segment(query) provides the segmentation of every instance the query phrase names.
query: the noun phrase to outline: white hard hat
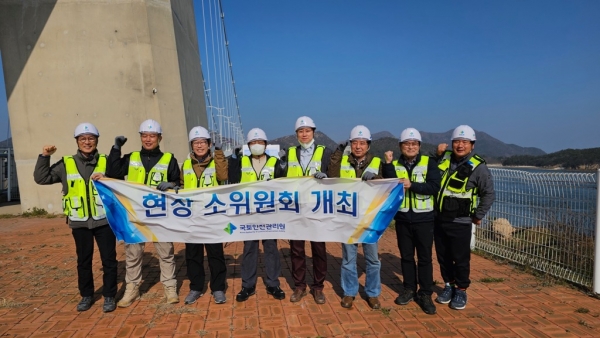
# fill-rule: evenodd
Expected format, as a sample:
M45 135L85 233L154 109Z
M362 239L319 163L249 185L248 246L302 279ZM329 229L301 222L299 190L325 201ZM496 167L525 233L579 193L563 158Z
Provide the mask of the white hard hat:
M192 142L193 140L201 138L201 139L205 139L210 140L211 138L209 133L207 129L201 126L197 126L193 128L192 128L189 133L189 142Z
M367 141L371 141L371 134L368 128L362 125L356 125L351 131L349 140L351 141L357 139L366 139Z
M470 126L466 125L460 125L453 131L451 140L463 139L472 141L476 141L476 137L475 132Z
M81 135L86 134L91 134L97 136L95 137L99 137L99 133L97 129L93 124L89 123L80 123L75 129L74 133L74 137L76 138Z
M400 143L410 140L415 140L420 142L422 141L420 132L414 128L407 128L401 132L400 137Z
M162 130L160 125L157 121L150 119L148 119L141 123L139 130L139 133L149 132L152 133L156 133L161 134Z
M268 141L266 134L262 129L258 128L253 128L248 132L247 137L247 143L249 143L256 140L262 140L266 142Z
M309 117L305 116L302 116L298 118L295 124L295 131L303 127L308 127L317 129L316 128L316 126L313 120Z

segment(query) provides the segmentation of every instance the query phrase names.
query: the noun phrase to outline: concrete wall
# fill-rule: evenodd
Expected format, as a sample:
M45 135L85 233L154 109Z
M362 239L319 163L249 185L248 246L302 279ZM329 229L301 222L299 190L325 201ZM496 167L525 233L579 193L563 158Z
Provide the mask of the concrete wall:
M8 106L19 178L22 210L26 210L35 206L44 208L50 212L60 212L61 193L58 185L43 187L35 185L32 175L36 160L44 144L55 144L58 150L51 160L56 162L61 156L75 153L77 148L73 136L74 127L81 122L92 122L100 131L99 151L108 153L116 135L126 135L129 139L122 151L128 152L140 149L138 130L140 122L149 118L159 121L163 128L162 150L173 152L181 163L188 152L187 132L195 125L206 125L206 112L192 1L182 0L134 0L59 0L0 0L0 44L7 90Z

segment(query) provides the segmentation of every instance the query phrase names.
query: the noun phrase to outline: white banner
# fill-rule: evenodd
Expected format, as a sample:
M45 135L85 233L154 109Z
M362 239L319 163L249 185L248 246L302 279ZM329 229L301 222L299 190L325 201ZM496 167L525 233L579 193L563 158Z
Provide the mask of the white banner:
M373 243L377 241L392 219L403 200L403 187L396 179L374 180L366 182L356 179L317 179L306 177L302 178L289 178L221 186L211 188L179 190L177 195L173 191L162 192L144 185L111 179L104 179L94 182L104 205L109 223L118 239L127 243L156 242L213 243L262 239L285 239L351 243Z

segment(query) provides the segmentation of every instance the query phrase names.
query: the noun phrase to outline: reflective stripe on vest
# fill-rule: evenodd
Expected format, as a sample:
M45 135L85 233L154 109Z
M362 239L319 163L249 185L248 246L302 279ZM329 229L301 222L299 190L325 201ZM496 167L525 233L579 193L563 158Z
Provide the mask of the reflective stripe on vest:
M129 164L127 181L145 184L149 186L156 186L161 182L167 182L167 175L168 167L172 157L172 153L164 153L156 165L152 168L147 175L142 162L140 152L132 152L130 156Z
M257 181L257 175L251 163L251 159L247 156L243 156L241 159L241 178L240 182L252 182ZM277 158L275 157L270 157L267 161L263 167L260 172L260 180L266 180L264 179L274 178L275 164L276 166Z
M293 177L310 176L314 175L317 171L321 171L322 159L325 147L321 145L317 145L313 153L313 155L305 171L303 171L300 163L297 156L297 147L290 147L288 151L288 164L287 177Z
M438 167L442 173L441 189L437 198L437 207L440 212L442 211L443 203L445 197L453 197L463 199L470 199L470 210L472 214L475 210L478 203L478 192L477 188L467 190L466 188L469 178L467 176L463 181L457 177L458 169L452 175L448 175L450 167L452 151L446 151ZM471 166L471 173L482 163L486 161L478 155L474 154L467 163ZM453 188L450 184L452 181L456 186L460 185L460 188Z
M340 169L340 178L356 178L356 172L354 168L350 164L348 160L349 156L345 154L342 158ZM377 175L379 171L381 160L377 157L373 157L373 158L367 167L363 172L363 176L365 172L371 172Z
M90 214L94 220L100 220L106 218L104 207L100 199L91 179L90 178L86 186L85 179L80 175L75 161L72 156L64 156L63 160L67 177L67 182L68 191L63 197L63 210L65 215L72 221L88 221ZM97 163L93 173L98 173L105 174L106 170L106 155L100 154L98 157Z
M414 213L420 213L433 211L434 207L433 203L435 199L430 195L425 195L417 194L409 190L405 190L405 197L399 209L402 212L407 212L411 207ZM403 179L408 179L412 182L417 183L426 183L427 170L429 161L429 156L421 155L420 161L415 166L412 171L412 175L409 179L408 172L404 166L397 160L393 161L395 168L397 177Z
M193 168L192 160L189 158L184 161L183 167L184 183L184 189L199 188L204 188L209 187L218 186L218 182L216 178L216 172L214 160L213 158L208 165L202 173L200 181L196 174Z

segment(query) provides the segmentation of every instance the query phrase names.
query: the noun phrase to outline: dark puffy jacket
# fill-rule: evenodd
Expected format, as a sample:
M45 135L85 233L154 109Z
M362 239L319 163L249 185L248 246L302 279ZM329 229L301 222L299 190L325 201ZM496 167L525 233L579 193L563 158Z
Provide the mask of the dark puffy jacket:
M107 162L107 176L111 178L122 179L127 175L129 167L129 162L131 154L127 154L121 157L121 150L112 146ZM141 160L147 174L158 162L163 154L159 147L149 151L142 148L140 152ZM180 169L176 159L173 155L170 161L167 172L167 180L177 185L180 185Z
M440 189L441 179L441 174L436 159L430 157L428 164L427 173L424 183L417 183L411 182L411 186L408 190L421 195L432 195L434 202ZM413 223L433 222L435 218L435 211L419 213L415 213L410 206L408 212L397 212L394 218L396 222ZM397 178L395 168L393 163L383 164L383 178ZM410 168L401 154L398 163L406 168L408 172L408 176L412 178L412 173L414 165ZM421 160L421 153L415 158L415 165Z

